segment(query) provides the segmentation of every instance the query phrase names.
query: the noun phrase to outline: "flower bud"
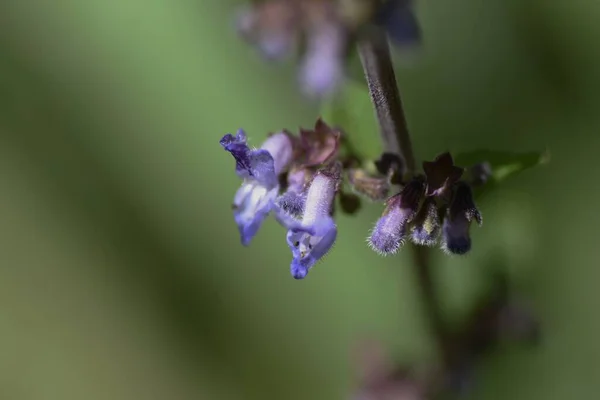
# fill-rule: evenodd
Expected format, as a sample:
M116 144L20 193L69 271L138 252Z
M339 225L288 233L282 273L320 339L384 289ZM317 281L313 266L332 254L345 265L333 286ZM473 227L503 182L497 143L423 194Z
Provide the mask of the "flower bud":
M471 247L471 239L469 233L470 224L474 219L480 226L482 223L481 215L475 205L471 189L469 185L464 182L458 182L454 187L454 194L445 219L442 230L443 241L442 248L449 253L453 254L462 255L470 251Z
M410 182L397 194L388 199L385 210L373 229L371 235L368 239L369 246L379 254L384 256L396 253L403 244L406 236L408 224L415 216L424 193L425 185L421 179L415 179Z
M411 231L411 238L414 243L419 245L432 246L437 242L441 229L440 220L436 203L434 199L430 197L425 200L414 221Z

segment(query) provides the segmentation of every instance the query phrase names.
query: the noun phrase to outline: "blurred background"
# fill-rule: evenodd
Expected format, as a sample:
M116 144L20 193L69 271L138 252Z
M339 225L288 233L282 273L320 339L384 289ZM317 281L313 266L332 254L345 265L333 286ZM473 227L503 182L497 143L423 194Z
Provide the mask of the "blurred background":
M350 350L363 336L377 337L398 360L425 360L436 356L407 253L384 260L368 249L364 240L382 207L368 204L358 216L339 218L340 233L333 253L302 282L289 275L289 254L282 229L271 219L248 248L241 247L229 204L239 184L231 157L218 145L221 135L243 127L256 145L270 132L312 125L320 110L297 93L295 66L276 67L266 64L235 35L231 18L239 2L208 0L2 0L0 8L0 400L90 399L294 399L329 400L347 398L353 386ZM443 151L486 149L518 151L551 150L551 163L520 174L480 201L485 224L473 232L474 249L466 258L448 258L434 251L434 271L448 320L460 320L485 285L490 265L503 264L543 321L543 345L532 350L510 345L481 362L471 399L537 399L594 398L600 389L600 324L597 313L600 247L596 244L600 190L593 183L600 174L597 152L600 147L600 3L588 0L460 0L449 2L423 0L417 5L426 43L418 62L406 67L399 59L397 73L419 159L430 158ZM362 118L373 119L368 101L354 111ZM347 126L349 135L378 136Z

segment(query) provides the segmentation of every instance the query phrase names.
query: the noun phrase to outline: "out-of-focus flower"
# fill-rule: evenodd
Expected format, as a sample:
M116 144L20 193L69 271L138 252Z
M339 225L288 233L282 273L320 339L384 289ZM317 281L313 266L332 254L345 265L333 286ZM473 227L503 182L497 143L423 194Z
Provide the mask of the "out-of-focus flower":
M228 134L223 137L220 142L223 148L232 154L236 161L236 174L244 180L237 192L233 202L234 218L239 230L242 244L248 245L259 229L262 223L269 213L279 192L278 174L285 170L292 160L293 150L292 142L286 133L279 133L271 136L263 144L261 149L251 150L248 146L245 132L240 129L235 136Z
M357 372L357 377L360 383L359 388L350 396L350 400L423 400L426 398L423 386L416 378L408 367L395 365L380 343L371 341L362 343L358 350L358 352L355 362L355 369Z
M422 33L421 28L418 22L414 8L414 0L386 0L377 11L375 18L376 23L384 28L392 42L397 46L404 49L409 48L413 48L420 44L422 39Z
M483 185L488 182L488 181L492 175L492 169L491 165L487 162L483 162L474 165L466 170L470 178L469 181L473 186L479 186Z
M412 5L412 1L404 0L392 0L381 3L370 0L263 0L253 2L238 12L236 26L238 33L249 43L256 47L267 60L283 60L298 52L300 53L300 63L299 80L302 90L308 95L322 97L334 92L344 80L346 73L346 64L352 43L369 31L366 27L386 30L394 42L404 47L408 44L420 44L421 34Z

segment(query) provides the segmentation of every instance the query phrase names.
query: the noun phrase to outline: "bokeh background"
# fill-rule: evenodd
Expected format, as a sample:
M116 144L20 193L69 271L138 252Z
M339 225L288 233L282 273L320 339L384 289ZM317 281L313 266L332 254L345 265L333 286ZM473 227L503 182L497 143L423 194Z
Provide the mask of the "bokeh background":
M350 351L358 339L369 335L382 341L398 360L426 360L435 356L408 256L381 259L363 243L382 207L368 204L359 216L339 218L340 235L334 252L302 282L289 276L289 256L282 229L270 220L248 249L240 246L229 203L239 183L233 172L233 162L217 143L222 134L244 127L256 145L271 131L312 125L320 110L298 94L294 66L268 66L233 34L232 17L237 2L226 0L2 0L0 8L0 400L130 399L346 399L353 385ZM551 150L551 163L520 174L480 201L485 226L474 231L474 249L468 257L449 259L436 252L434 269L448 319L458 321L485 284L490 265L504 264L543 320L543 344L534 350L509 345L480 363L472 399L537 399L594 398L600 390L600 325L597 312L600 250L597 237L600 165L597 161L600 138L600 2L589 0L460 0L449 2L419 1L425 44L418 61L409 65L398 59L398 76L418 156L429 159L439 152L484 149L520 151ZM368 125L373 117L368 102L359 99L353 112ZM377 133L346 126L348 134L377 140Z

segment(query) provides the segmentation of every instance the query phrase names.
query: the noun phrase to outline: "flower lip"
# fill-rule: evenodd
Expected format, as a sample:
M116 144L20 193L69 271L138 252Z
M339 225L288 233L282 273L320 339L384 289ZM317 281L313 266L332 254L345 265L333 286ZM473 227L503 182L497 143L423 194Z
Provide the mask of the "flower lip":
M250 150L247 145L247 137L243 129L239 129L235 136L229 133L223 136L220 143L223 148L232 154L236 161L236 171L238 174L243 173L247 173L250 169L251 165L250 160Z

